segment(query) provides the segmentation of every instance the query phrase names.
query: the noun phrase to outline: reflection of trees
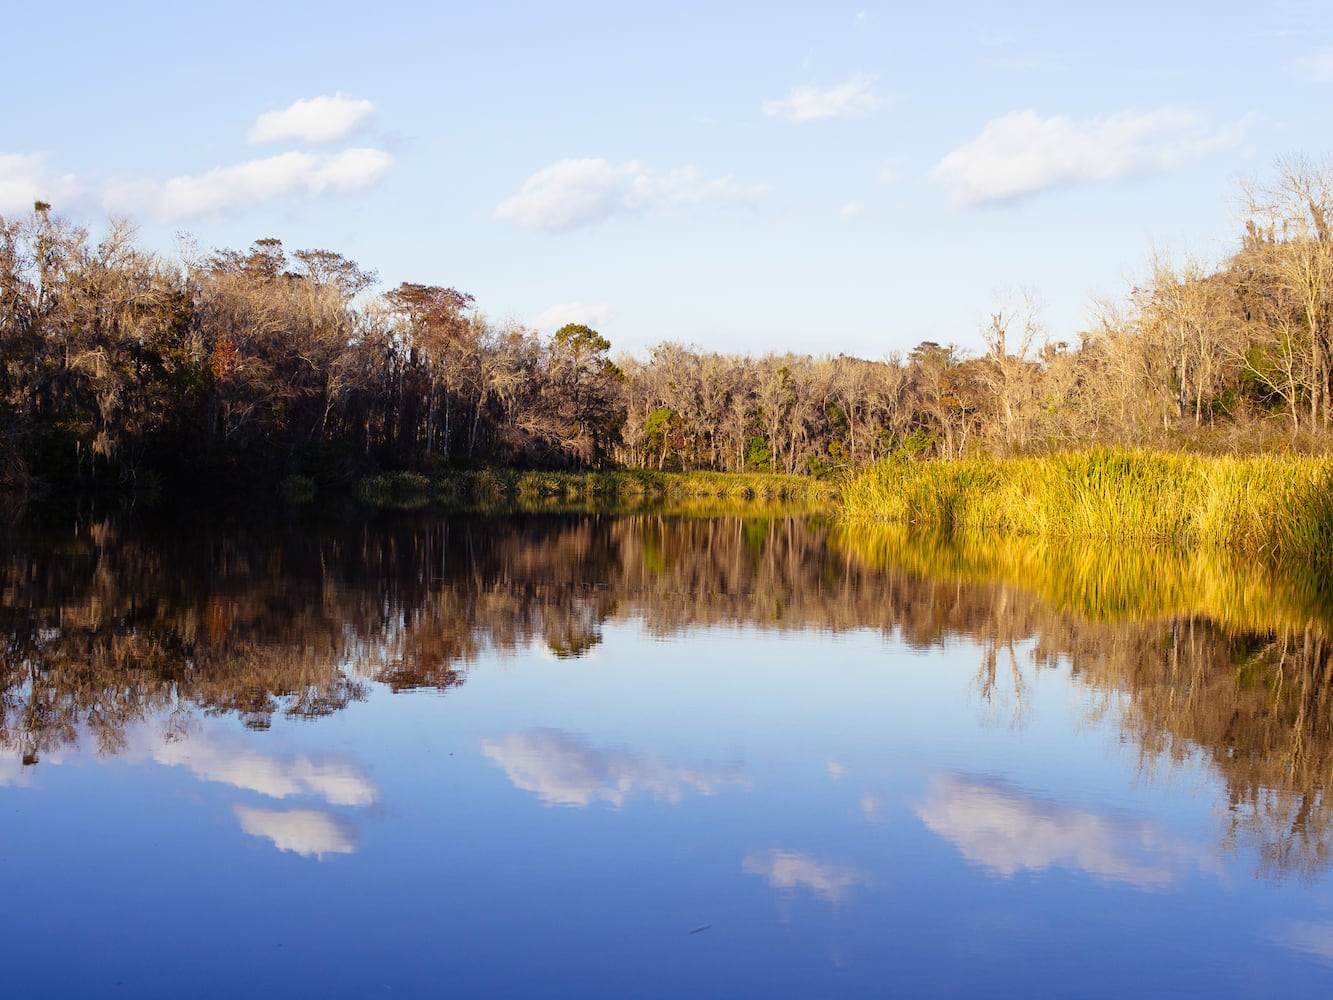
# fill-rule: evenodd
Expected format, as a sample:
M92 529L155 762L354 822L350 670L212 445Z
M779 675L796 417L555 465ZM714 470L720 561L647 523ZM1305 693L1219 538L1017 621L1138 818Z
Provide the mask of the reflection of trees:
M191 712L229 713L261 729L278 713L308 718L337 712L377 681L395 689L456 686L478 657L542 644L559 656L579 656L597 644L608 620L636 620L655 636L711 624L786 629L878 629L920 649L963 635L982 645L979 692L995 704L1009 691L1020 714L1030 669L1068 666L1140 746L1145 766L1203 756L1226 781L1230 842L1257 846L1265 873L1313 875L1333 861L1333 826L1324 783L1333 770L1329 629L1320 591L1271 571L1209 564L1192 554L1067 551L1016 542L987 546L831 527L818 519L528 516L505 519L398 517L329 530L131 531L113 521L84 521L68 532L7 535L0 562L0 742L29 761L86 733L107 753L121 748L128 723L152 716L179 730Z
M948 627L979 640L984 651L977 682L984 699L994 698L1002 688L1000 662L1011 671L1016 713L1022 710L1023 668L1068 665L1074 676L1102 696L1101 711L1116 712L1121 726L1138 747L1145 772L1164 761L1176 766L1201 754L1224 780L1227 799L1227 843L1255 847L1263 875L1312 877L1333 863L1333 806L1328 799L1328 777L1333 774L1333 651L1329 644L1328 596L1306 573L1284 574L1277 568L1211 563L1200 554L1070 548L1013 538L997 542L910 536L895 528L870 529L855 537L842 535L836 544L892 578L899 573L919 574L922 588L954 587L971 610L959 612ZM1019 653L1018 643L1032 641L1031 657Z
M613 615L639 616L655 634L708 622L844 628L891 620L892 599L863 583L865 574L826 549L826 527L797 520L692 520L645 516L624 519L529 516L507 520L401 519L331 531L191 530L132 531L112 520L85 521L57 534L11 530L0 563L0 738L31 760L88 732L104 753L119 750L127 724L149 716L163 716L177 730L190 711L236 714L252 727L265 728L276 713L308 718L330 714L364 695L367 680L399 689L459 685L465 665L489 650L503 652L541 642L559 656L579 656L600 642L602 626Z
M341 626L322 612L321 581L285 564L290 553L250 549L229 536L170 543L125 535L109 522L80 525L70 536L12 544L0 570L4 627L3 731L30 756L73 739L79 726L87 726L105 752L118 749L126 724L149 715L176 713L187 706L241 715L250 726L264 727L275 712L308 717L330 714L362 695L361 682L337 668Z
M1266 633L1233 634L1199 618L1176 618L1151 626L1139 626L1137 635L1108 636L1103 653L1071 659L1076 671L1102 691L1123 691L1122 726L1140 746L1145 762L1163 758L1177 764L1200 752L1222 777L1226 785L1228 842L1251 844L1258 851L1261 874L1312 878L1333 863L1333 806L1328 797L1328 779L1333 773L1333 715L1329 702L1333 662L1326 637L1314 627L1281 627Z

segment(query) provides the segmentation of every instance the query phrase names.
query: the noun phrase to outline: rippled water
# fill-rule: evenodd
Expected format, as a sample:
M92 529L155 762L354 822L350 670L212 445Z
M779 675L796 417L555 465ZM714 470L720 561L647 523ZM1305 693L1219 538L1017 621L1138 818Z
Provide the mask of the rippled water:
M58 528L9 529L0 566L0 850L6 878L0 932L5 996L482 995L661 996L1326 996L1333 988L1333 838L1329 623L1322 589L1308 581L1182 554L982 546L831 526L816 519L401 515L363 523L168 527L87 518Z

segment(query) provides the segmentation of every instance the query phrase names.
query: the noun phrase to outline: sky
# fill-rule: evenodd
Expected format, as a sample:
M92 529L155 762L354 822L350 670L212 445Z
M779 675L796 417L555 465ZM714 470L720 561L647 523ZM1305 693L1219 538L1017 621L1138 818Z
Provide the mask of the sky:
M384 290L406 280L467 291L487 317L546 330L583 321L638 357L665 340L728 353L789 352L881 358L930 340L979 353L988 316L1029 288L1049 338L1074 342L1092 323L1095 298L1124 298L1156 253L1218 261L1237 245L1242 180L1271 178L1278 158L1333 154L1333 5L1302 0L1102 3L732 2L253 3L7 3L3 19L10 98L0 110L0 216L22 215L38 197L96 235L113 215L134 221L144 246L174 255L183 232L204 251L276 236L290 249L333 249L378 272Z

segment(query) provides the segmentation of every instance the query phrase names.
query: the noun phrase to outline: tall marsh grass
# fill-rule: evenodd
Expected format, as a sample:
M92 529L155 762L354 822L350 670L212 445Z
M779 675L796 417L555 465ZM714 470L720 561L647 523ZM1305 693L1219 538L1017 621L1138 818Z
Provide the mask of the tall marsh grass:
M849 477L841 486L843 516L850 519L881 519L957 532L1220 547L1250 556L1308 560L1326 565L1333 561L1333 459L1301 456L1224 457L1112 449L1097 449L1031 458L962 460L950 462L889 461Z

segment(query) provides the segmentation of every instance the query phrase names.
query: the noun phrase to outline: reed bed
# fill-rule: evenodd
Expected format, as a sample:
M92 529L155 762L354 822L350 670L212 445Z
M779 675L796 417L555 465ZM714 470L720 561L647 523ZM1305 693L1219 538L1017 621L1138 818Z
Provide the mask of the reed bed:
M841 485L841 516L852 520L880 519L956 532L1225 548L1249 556L1304 560L1327 566L1333 559L1333 458L1297 456L1223 457L1114 449L1097 449L1021 459L974 459L945 462L891 461L853 475Z

